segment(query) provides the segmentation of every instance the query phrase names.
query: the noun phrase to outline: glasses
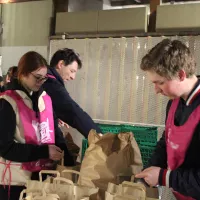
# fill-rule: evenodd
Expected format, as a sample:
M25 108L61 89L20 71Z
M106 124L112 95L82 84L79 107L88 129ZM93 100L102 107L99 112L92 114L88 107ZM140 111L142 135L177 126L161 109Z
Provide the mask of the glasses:
M44 82L49 78L47 76L43 77L35 75L36 74L31 73L34 78L35 78L36 82L41 83L39 82Z

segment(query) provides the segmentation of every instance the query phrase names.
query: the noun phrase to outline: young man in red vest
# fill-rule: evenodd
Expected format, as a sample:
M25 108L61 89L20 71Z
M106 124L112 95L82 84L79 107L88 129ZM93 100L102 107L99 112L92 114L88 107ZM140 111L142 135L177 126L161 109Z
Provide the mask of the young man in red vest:
M200 81L196 76L196 65L194 57L187 46L180 41L176 40L172 41L168 39L165 39L152 48L148 54L143 57L141 64L141 69L147 72L147 74L150 80L154 85L156 93L169 97L171 99L168 103L167 107L165 132L160 140L147 168L135 177L142 178L151 186L162 185L173 189L174 194L178 200L185 200L200 199L200 160L199 158L200 146Z

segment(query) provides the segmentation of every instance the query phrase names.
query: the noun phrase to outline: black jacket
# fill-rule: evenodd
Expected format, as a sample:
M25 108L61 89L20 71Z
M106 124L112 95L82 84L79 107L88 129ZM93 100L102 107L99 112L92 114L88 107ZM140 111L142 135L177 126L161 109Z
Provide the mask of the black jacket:
M16 115L12 107L6 100L2 99L0 99L0 156L8 160L14 161L17 162L26 162L35 161L39 159L45 158L49 158L48 146L46 145L38 146L30 144L25 144L17 143L14 141L14 137L16 126ZM36 92L34 93L30 96L26 90L20 85L16 79L11 83L10 83L7 89L12 90L21 90L25 92L29 97L32 101L33 105L33 109L36 113L37 116L38 108L38 98L42 91ZM65 142L61 132L59 132L59 131L56 119L54 123L55 129L55 135L56 145L62 147L64 142Z
M80 133L86 137L87 137L90 130L94 129L99 133L101 132L97 125L96 125L88 114L82 110L78 104L71 98L65 87L64 83L62 79L55 69L50 67L48 70L48 75L53 75L56 79L49 78L44 84L43 86L45 91L48 93L51 98L53 103L53 107L57 117L72 127L77 129Z
M4 92L5 90L5 86L0 86L0 93Z
M194 133L183 163L180 167L175 170L171 171L169 177L169 186L175 190L186 196L189 196L195 199L200 199L200 161L199 157L200 149L200 123L199 123ZM190 94L187 101L180 99L180 101L177 110L176 110L174 122L176 126L183 125L187 120L190 115L200 104L200 93L196 93L196 95L191 104L187 105L185 104L189 101L189 97L194 96L195 90L200 84L200 80ZM167 155L166 151L165 132L157 145L157 147L150 161L148 166L157 166L162 168L159 178L159 184L163 186L163 181L162 183L164 173L163 172L164 169L167 169ZM167 110L166 115L167 117L172 101L168 101Z

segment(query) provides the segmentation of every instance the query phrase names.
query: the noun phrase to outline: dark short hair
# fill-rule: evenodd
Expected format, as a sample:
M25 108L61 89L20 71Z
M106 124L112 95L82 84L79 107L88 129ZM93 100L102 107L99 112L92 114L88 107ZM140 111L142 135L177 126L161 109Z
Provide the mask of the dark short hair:
M56 66L60 60L63 60L66 66L70 64L75 61L78 63L78 68L79 70L82 66L82 62L78 53L76 53L73 49L65 48L63 49L61 49L55 52L51 59L50 63L50 67L56 67Z
M9 68L7 74L6 74L10 79L11 81L16 78L17 78L17 73L18 67L17 66L13 66Z
M40 68L41 67L47 67L47 62L43 56L36 52L32 51L30 51L23 55L19 61L18 66L18 79L22 78L20 77L22 76L26 76L32 72Z
M196 70L196 63L193 55L190 51L190 50L185 44L178 40L176 40L164 39L149 51L142 59L141 63L140 68L145 71L153 71L160 75L161 76L168 78L166 79L171 79L178 76L178 73L182 68L185 72L187 77L189 77L195 74Z

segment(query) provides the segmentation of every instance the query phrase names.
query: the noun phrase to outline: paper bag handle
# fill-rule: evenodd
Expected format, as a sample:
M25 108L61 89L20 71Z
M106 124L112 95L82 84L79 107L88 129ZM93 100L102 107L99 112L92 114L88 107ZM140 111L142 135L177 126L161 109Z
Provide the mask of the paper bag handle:
M81 173L75 170L65 169L67 170L64 170L61 172L62 174L65 173L77 174L77 175L81 176Z
M55 185L57 181L61 181L67 183L71 185L74 185L73 181L70 180L62 177L57 177L53 179L53 182Z
M43 188L42 193L42 197L40 193L40 196L35 195L33 199L33 192L31 193L32 197L33 200L38 200L46 198L46 192L44 190Z
M64 150L62 153L61 166L65 166L64 163ZM80 154L78 154L78 157L80 157Z
M50 197L57 199L60 199L58 195L56 194L47 194L43 189L42 194L42 196L36 196L32 199L35 200L44 200L45 197L45 200L47 196Z
M146 191L146 189L144 185L139 183L136 183L125 181L124 182L123 181L121 185L123 185L121 186L127 185L132 187L141 188L141 191L142 189L145 193Z
M60 182L60 181L64 182L70 185L74 185L74 184L71 180L61 177L57 177L53 179L53 187L55 191L57 187L55 186L57 186L57 182L61 183Z
M135 183L124 181L124 183L123 181L121 185L122 187L122 192L124 193L123 187L127 185L128 186L130 186L139 190L141 190L142 193L144 198L146 197L146 191L145 187L141 184Z
M64 166L64 150L62 153L61 166Z
M63 170L61 173L63 176L63 173L69 173L79 175L80 178L81 176L81 179L90 180L90 178L84 176L83 177L81 173L75 170L65 169L67 170Z
M27 194L27 189L25 189L21 191L20 195L19 200L24 200L23 196L25 195L23 194ZM39 190L31 190L33 191L29 192L31 200L33 199L33 193L42 193L37 191ZM43 195L45 195L44 192L44 190L42 190ZM26 197L25 198L26 200Z
M27 192L27 190L25 189L21 191L20 195L19 200L23 200L24 193L25 195Z
M38 192L38 190L33 190L30 192L29 192L31 199L35 200L39 200L45 198L46 196L46 192L43 190L45 189L42 190L42 196L37 196L39 193L40 195L41 193L41 192ZM25 188L20 194L19 200L23 200L24 198L23 199L24 194L27 194L27 190ZM59 197L57 195L51 194L49 194L53 197ZM33 194L36 193L38 194L37 195L34 196L36 197L33 197Z
M58 177L60 177L60 173L58 171L54 170L41 170L39 173L39 181L42 182L42 174L54 174Z
M134 182L135 178L135 176L133 174L131 177L131 182Z
M64 166L64 156L61 160L61 166Z

